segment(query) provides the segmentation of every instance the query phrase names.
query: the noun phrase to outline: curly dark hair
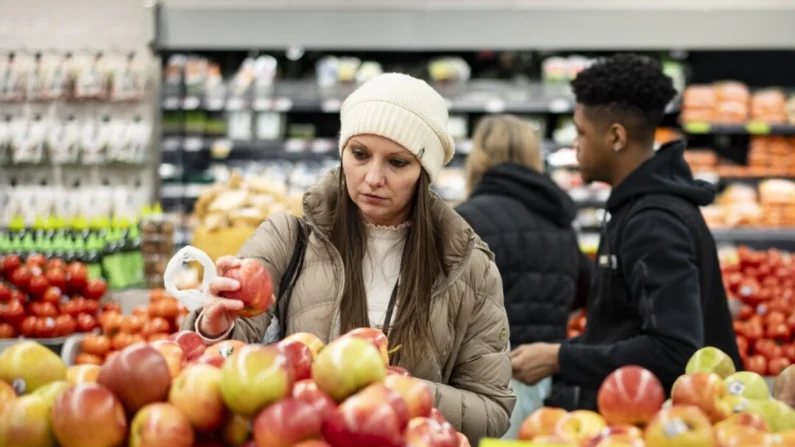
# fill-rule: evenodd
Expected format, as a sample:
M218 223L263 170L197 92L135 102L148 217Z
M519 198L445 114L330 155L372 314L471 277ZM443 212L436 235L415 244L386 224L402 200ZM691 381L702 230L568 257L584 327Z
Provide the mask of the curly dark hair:
M659 64L651 58L634 54L618 54L596 61L589 67L578 74L571 84L577 102L589 108L598 108L602 112L609 112L617 118L639 118L642 122L636 122L633 127L646 136L653 133L654 129L661 123L666 107L676 94L672 79L663 72Z

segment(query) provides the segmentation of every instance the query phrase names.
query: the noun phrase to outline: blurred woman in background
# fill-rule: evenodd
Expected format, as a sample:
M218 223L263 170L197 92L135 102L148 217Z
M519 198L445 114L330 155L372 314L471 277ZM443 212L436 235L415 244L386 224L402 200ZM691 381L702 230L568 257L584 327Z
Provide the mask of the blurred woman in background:
M466 164L468 199L455 209L495 253L497 266L502 276L505 305L509 318L511 348L515 350L524 344L565 340L567 334L567 319L576 301L580 305L586 301L590 276L590 263L579 249L577 235L572 226L577 210L574 200L545 174L541 145L530 123L510 115L495 115L482 118L475 130L472 149ZM548 378L534 386L527 386L516 380L512 381L517 401L506 438L515 438L522 420L531 412L542 405L544 399L550 395L552 379ZM521 377L521 366L512 353L514 377Z

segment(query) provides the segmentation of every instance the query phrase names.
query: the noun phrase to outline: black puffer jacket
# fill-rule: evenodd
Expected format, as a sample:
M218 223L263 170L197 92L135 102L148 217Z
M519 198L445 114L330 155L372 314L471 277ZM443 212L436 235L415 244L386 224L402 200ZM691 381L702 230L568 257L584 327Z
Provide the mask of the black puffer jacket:
M560 341L566 339L566 325L569 313L578 294L581 303L587 295L590 270L590 262L580 253L576 234L571 225L577 210L571 198L548 177L522 165L506 162L487 171L468 199L456 208L496 255L496 263L503 279L504 299L510 322L511 347L527 343Z

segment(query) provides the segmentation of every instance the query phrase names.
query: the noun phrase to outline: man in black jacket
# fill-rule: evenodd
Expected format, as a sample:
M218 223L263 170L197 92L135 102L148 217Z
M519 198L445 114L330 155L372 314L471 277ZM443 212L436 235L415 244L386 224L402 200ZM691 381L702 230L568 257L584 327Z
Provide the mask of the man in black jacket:
M686 363L695 351L704 346L715 346L730 355L739 370L741 364L713 238L698 207L712 203L715 193L710 186L694 179L683 157L684 142L669 143L654 152L654 134L663 117L665 108L676 94L671 81L654 62L636 55L618 55L596 63L580 73L572 83L577 102L574 119L578 134L575 145L583 180L608 182L613 189L606 205L606 214L589 297L587 326L583 335L561 345L537 343L520 347L511 354L516 377L530 384L557 372L568 385L578 386L577 408L596 409L596 394L603 380L614 370L625 365L637 365L651 370L669 391L676 378L684 373Z

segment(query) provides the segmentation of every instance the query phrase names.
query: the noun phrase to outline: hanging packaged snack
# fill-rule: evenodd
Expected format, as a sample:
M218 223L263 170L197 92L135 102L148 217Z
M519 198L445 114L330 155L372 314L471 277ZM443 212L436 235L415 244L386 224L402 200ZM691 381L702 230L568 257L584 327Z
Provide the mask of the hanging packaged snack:
M78 162L80 153L81 133L80 125L73 114L69 114L65 120L53 120L47 131L47 145L50 161L54 164L58 165L67 164L73 164Z
M74 66L75 68L75 79L74 98L78 100L103 100L107 97L108 77L102 54L103 53L99 52L95 54L89 53L82 53L75 56Z
M102 164L106 162L107 158L107 148L110 138L111 127L109 126L110 116L106 116L101 120L87 119L82 123L81 136L81 159L82 163L92 165Z
M25 96L27 101L39 101L45 99L43 95L42 80L43 76L42 69L42 56L40 52L38 52L33 55L32 63L25 74L25 90L26 88Z
M25 91L24 87L25 83L24 73L25 57L21 57L18 53L12 52L0 56L0 101L7 102L22 102L25 98Z
M14 164L37 164L41 162L44 152L44 145L46 140L48 127L46 122L40 115L36 115L31 118L24 116L19 116L13 119L10 124L11 130L11 149L12 153L11 162Z
M12 137L11 126L12 116L8 115L1 119L0 120L0 165L4 165L10 162L11 154Z
M112 70L109 82L110 86L110 100L114 102L136 102L142 100L145 92L146 80L146 73L147 65L143 57L138 57L134 51L123 57L114 54L112 62Z
M67 53L63 55L53 52L43 54L41 68L41 83L42 87L41 96L42 100L64 100L69 99L71 84L71 53Z

